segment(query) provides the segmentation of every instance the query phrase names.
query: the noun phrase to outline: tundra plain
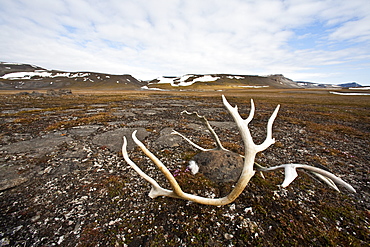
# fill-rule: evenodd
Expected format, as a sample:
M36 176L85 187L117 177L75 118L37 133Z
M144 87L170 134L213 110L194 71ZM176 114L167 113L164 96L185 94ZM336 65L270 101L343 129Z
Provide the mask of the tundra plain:
M370 197L369 182L370 96L333 95L326 90L288 89L239 90L215 91L93 91L73 90L73 94L57 96L39 95L18 95L19 91L0 91L0 189L0 246L163 246L368 246L370 242ZM265 138L267 120L277 104L282 105L272 130L277 143L258 155L256 161L265 166L270 166L288 163L302 163L326 168L350 184L358 191L354 194L342 188L340 194L302 170L300 176L286 189L279 187L284 178L282 171L255 175L239 198L231 204L219 207L202 205L172 198L148 198L150 185L127 165L121 156L122 135L129 135L137 129L141 140L169 168L185 191L206 196L219 196L232 187L232 184L216 184L200 174L192 175L186 168L190 160L198 151L180 138L169 134L173 128L207 149L214 147L214 141L199 121L180 114L184 110L195 111L208 118L226 148L242 155L244 149L239 133L231 117L222 104L221 93L226 96L231 105L236 105L244 119L249 115L251 97L256 105L256 112L250 128L257 144ZM129 155L144 171L168 188L165 178L139 149L130 142Z

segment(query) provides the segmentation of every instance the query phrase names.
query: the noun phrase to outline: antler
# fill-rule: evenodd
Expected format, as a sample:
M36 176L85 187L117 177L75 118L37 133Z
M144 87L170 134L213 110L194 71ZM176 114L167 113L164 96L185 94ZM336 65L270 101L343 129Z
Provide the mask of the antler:
M186 111L181 112L182 115L184 113L190 115L194 115L202 121L206 126L214 138L216 143L217 147L213 149L206 149L199 146L191 141L191 140L184 136L180 133L174 130L173 130L171 134L175 134L180 136L190 143L192 145L202 151L221 150L228 151L230 150L225 149L223 146L216 133L211 126L208 121L204 116L200 116L197 112L189 113L189 112L185 110Z
M241 134L245 149L244 164L242 172L233 190L227 196L220 198L207 198L187 193L183 191L172 174L160 160L146 148L142 142L136 138L136 131L133 132L132 137L134 141L141 149L153 162L165 176L171 185L172 190L164 189L152 178L143 172L129 157L126 150L127 144L126 136L124 139L124 143L122 147L123 156L126 161L135 171L152 185L149 195L152 199L159 196L166 196L176 198L180 198L202 204L211 205L224 205L233 202L242 192L255 173L254 168L256 154L266 149L276 141L272 136L272 129L273 123L277 115L280 105L278 105L268 121L266 139L262 144L256 145L253 140L249 130L248 125L253 118L255 110L253 99L251 102L251 110L247 119L242 119L238 112L237 106L232 107L222 94L223 103L234 119ZM355 191L353 187L329 172L312 166L297 164L287 164L268 168L256 165L256 170L263 171L270 171L283 168L285 169L285 179L282 185L284 187L288 186L297 176L296 168L301 168L310 170L321 179L337 190L335 182L345 187L355 193ZM195 113L184 112L190 115L194 114L204 122L216 141L217 149L228 150L223 147L217 135L204 117L200 116ZM205 149L194 143L178 132L174 131L173 134L179 135L189 142L190 144L203 151L208 151L214 149Z

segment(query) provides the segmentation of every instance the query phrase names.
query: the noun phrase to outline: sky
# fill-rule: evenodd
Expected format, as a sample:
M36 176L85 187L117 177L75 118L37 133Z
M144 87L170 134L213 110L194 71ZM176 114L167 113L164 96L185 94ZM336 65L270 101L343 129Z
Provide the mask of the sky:
M258 75L282 74L295 81L309 81L319 83L340 83L356 81L362 85L370 85L370 0L191 0L0 0L0 61L32 64L46 68L67 71L87 71L117 74L130 74L138 79L148 80L163 76L179 76L187 74L213 74Z

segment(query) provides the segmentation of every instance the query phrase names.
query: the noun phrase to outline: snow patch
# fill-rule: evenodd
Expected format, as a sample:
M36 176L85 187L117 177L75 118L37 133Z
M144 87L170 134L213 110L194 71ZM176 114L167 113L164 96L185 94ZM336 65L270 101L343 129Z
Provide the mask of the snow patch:
M66 72L54 73L46 71L41 70L37 70L33 72L16 72L5 74L4 76L0 77L2 79L16 80L17 79L31 79L34 77L49 77L47 78L63 77L73 78L80 77L85 77L90 75L90 73L74 73Z
M209 82L216 81L221 77L217 77L210 75L206 75L199 77L192 79L194 80L189 80L189 78L194 77L196 77L196 75L189 74L179 77L160 77L156 79L158 80L157 84L171 84L171 86L175 87L179 87L179 86L183 87L185 86L189 86L195 83L196 82Z
M263 88L270 87L266 85L260 86L255 85L253 86L247 85L249 86L239 86L237 87L250 88Z
M352 93L340 92L336 92L330 91L331 94L340 95L352 96L365 95L369 95L370 97L370 93Z
M351 90L370 90L370 87L356 87L354 88L348 88Z
M245 77L243 76L227 76L228 79L239 79L237 80L241 79L245 79Z
M81 73L74 73L70 76L68 77L70 78L81 77L85 77L90 75L90 73L83 73L79 72Z
M219 77L214 77L210 75L205 75L205 76L194 79L193 82L207 82L216 81L221 78Z
M147 86L142 86L141 89L143 90L147 90L162 91L166 91L166 90L158 88L150 88Z
M22 63L18 63L4 62L0 62L0 64L9 65L24 65Z
M0 78L5 79L11 79L9 80L18 79L29 79L34 76L45 77L50 77L52 73L44 71L42 72L17 72L6 74Z

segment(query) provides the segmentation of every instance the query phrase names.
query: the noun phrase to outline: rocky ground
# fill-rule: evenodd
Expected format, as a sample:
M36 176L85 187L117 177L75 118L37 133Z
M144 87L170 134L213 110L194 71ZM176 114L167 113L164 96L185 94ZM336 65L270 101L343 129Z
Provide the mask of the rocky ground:
M323 184L307 173L301 171L299 177L286 189L279 187L284 178L281 171L254 176L245 190L235 202L225 206L207 206L170 198L148 198L150 186L127 165L121 155L122 135L130 136L134 130L138 130L138 137L169 167L185 191L206 196L218 196L233 186L229 183L222 184L212 182L201 174L192 175L186 167L193 156L200 152L178 137L169 134L175 129L207 148L214 148L214 142L199 120L179 114L184 110L197 111L210 120L225 147L237 153L243 154L243 145L235 125L222 104L220 95L150 93L126 93L128 94L70 95L55 96L41 95L2 95L0 114L0 203L1 207L0 224L0 246L253 246L368 246L370 241L369 154L370 104L367 96L347 96L292 94L253 95L256 102L256 115L250 127L257 144L264 139L266 123L276 104L281 102L282 106L274 126L275 145L257 156L257 160L261 165L269 166L287 163L301 163L325 167L352 185L359 193L353 194L343 188L341 194ZM129 145L129 155L141 168L165 187L169 185L156 168L130 140ZM242 117L248 117L250 95L229 95L231 105L238 104Z

